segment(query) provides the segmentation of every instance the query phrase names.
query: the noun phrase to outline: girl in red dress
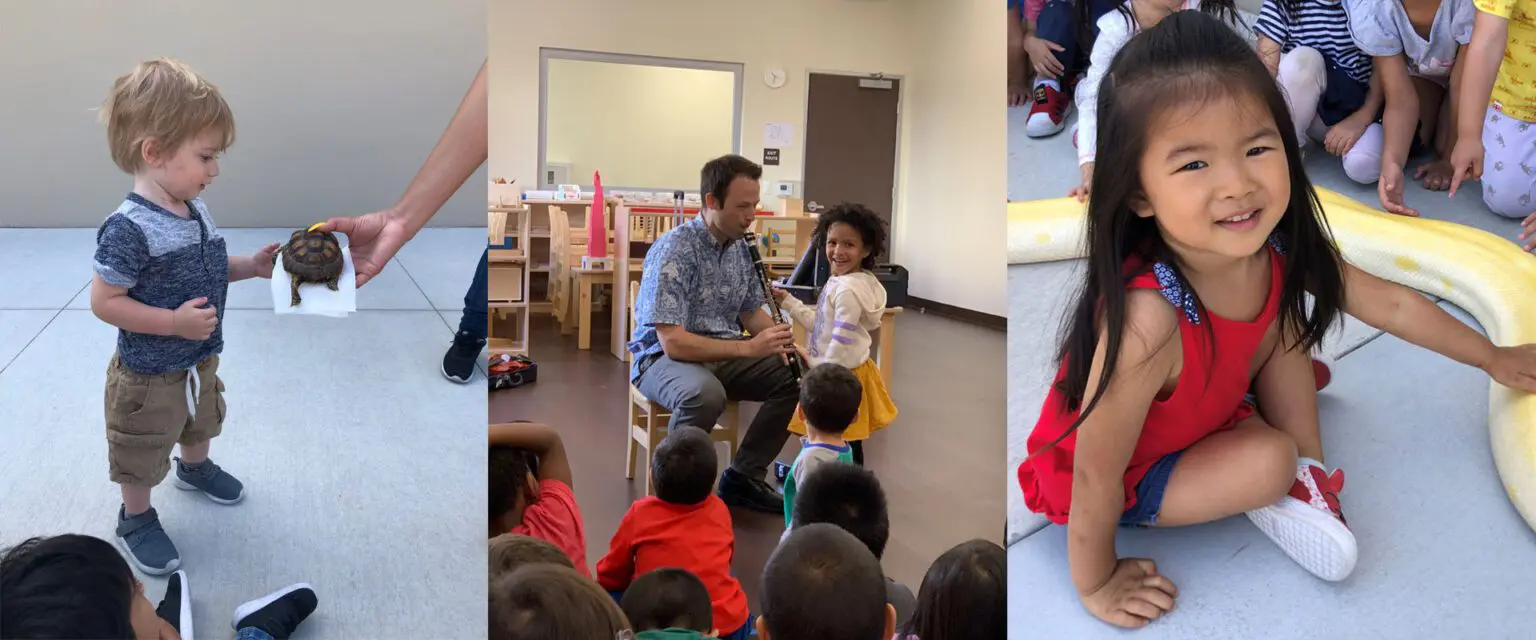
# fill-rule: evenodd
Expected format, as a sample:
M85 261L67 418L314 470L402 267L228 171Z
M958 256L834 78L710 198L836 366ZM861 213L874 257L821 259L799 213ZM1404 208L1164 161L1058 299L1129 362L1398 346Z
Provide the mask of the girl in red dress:
M1244 513L1301 567L1325 580L1343 580L1356 564L1356 545L1338 503L1344 472L1325 467L1311 352L1344 312L1409 342L1487 371L1498 383L1536 392L1536 345L1499 348L1419 294L1362 272L1344 261L1334 246L1303 166L1283 96L1251 47L1224 24L1199 12L1177 12L1133 39L1117 56L1100 92L1101 135L1087 222L1088 260L1085 282L1065 327L1056 376L1018 472L1027 507L1068 528L1068 557L1073 580L1088 611L1111 624L1137 628L1171 610L1178 590L1148 559L1117 557L1116 525L1180 527Z

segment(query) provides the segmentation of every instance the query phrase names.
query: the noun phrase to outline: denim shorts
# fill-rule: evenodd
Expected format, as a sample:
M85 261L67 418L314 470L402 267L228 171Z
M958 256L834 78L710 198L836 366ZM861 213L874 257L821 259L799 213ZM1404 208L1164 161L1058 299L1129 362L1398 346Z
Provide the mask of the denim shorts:
M1176 464L1183 452L1179 451L1166 455L1152 465L1135 489L1136 504L1124 512L1120 521L1120 526L1150 527L1156 524L1167 485Z

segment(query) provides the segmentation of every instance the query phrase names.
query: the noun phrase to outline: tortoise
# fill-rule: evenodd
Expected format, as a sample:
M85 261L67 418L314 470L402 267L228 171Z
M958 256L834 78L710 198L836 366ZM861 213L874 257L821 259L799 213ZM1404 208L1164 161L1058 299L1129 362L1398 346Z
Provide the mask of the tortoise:
M336 235L328 231L295 230L283 250L283 268L291 277L292 297L291 306L297 306L301 302L299 286L306 283L323 284L333 291L338 291L338 282L344 267L343 253Z

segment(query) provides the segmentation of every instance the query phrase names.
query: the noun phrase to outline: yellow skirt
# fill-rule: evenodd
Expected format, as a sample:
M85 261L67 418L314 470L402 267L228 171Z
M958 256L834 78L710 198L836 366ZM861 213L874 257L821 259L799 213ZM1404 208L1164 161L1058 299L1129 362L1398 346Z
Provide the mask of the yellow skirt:
M861 383L863 391L863 397L858 414L843 435L844 439L850 441L867 439L870 435L892 423L899 414L887 391L881 372L872 359L866 359L863 363L850 370ZM795 434L806 435L806 428L797 411L790 423L788 429Z

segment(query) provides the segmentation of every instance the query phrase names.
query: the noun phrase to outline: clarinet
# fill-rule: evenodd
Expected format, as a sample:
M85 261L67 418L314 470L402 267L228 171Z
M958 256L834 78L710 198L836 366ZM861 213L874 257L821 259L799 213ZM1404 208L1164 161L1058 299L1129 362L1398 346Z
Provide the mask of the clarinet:
M784 315L774 296L767 268L758 247L758 236L752 231L748 230L743 234L743 239L755 268L759 282L765 296L772 319L779 324L785 324ZM790 353L787 358L789 367L796 382L799 383L802 377L802 368L798 353Z

